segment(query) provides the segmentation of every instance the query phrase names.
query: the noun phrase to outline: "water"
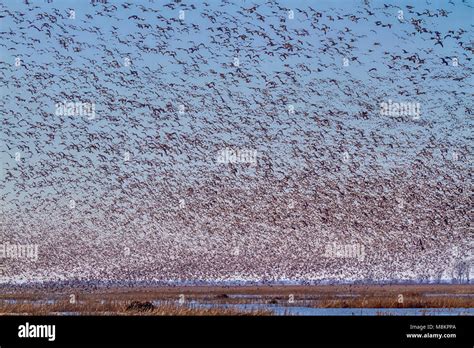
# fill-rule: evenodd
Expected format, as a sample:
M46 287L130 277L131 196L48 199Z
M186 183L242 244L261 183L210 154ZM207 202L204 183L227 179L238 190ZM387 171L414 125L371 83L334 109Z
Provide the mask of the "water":
M257 303L249 304L232 304L210 303L203 303L196 301L190 301L181 305L197 308L211 308L234 309L240 311L269 311L275 315L315 316L454 316L463 315L474 316L474 308L319 308L300 306L283 306L276 304ZM169 302L157 300L152 303L157 306L161 304L177 303L176 301Z
M246 311L266 310L271 312L276 315L318 316L443 316L474 315L474 308L318 308L290 306L283 306L268 304L197 304L204 308L217 308L234 309Z
M17 299L0 299L0 303L11 304L27 304L46 305L50 305L54 304L58 301L53 299L32 300L24 299L25 300Z
M250 303L245 304L239 303L233 304L211 303L204 303L196 301L187 301L181 306L187 306L195 308L212 308L231 309L248 312L257 311L268 311L275 315L316 316L460 316L474 316L474 308L317 308L301 306L284 306L276 304L258 303ZM53 304L58 300L26 300L4 299L0 302L11 304L20 303L29 303L38 305ZM167 304L179 305L179 301L170 301L156 300L151 302L156 306ZM61 312L61 315L78 315L78 313L72 312ZM241 295L243 296L231 296L241 298L250 298L250 296ZM106 303L102 299L101 304Z
M439 293L427 293L423 295L425 296L432 297L446 296L451 297L466 297L470 298L474 297L474 294L457 294Z

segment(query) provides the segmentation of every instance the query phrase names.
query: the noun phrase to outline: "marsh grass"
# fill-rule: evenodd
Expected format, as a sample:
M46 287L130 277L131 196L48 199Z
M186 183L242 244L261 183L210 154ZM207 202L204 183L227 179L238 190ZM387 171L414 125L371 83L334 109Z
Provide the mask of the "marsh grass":
M395 294L391 296L369 296L346 299L348 298L327 298L316 301L314 303L311 307L325 308L469 308L473 307L473 299L450 297L428 297L421 295L403 295L403 303L399 303L397 295Z
M16 314L35 315L41 316L50 315L125 315L152 316L156 315L161 316L190 316L243 315L261 316L266 315L271 315L271 311L265 311L261 310L255 311L242 311L234 309L218 308L205 308L188 305L176 305L171 303L167 304L166 303L156 306L153 310L149 311L127 310L130 301L115 301L95 302L94 301L71 303L67 301L58 301L51 304L25 302L23 303L4 303L0 304L0 315Z
M270 309L249 311L236 308L224 308L218 305L258 304L288 307L297 306L319 308L474 308L473 285L363 285L341 286L228 286L200 286L98 289L91 290L67 289L60 291L37 290L33 289L17 291L3 291L0 295L0 314L20 314L47 315L51 314L78 315L271 315ZM127 310L127 306L133 301L153 302L156 308L150 312ZM69 303L71 293L75 295L76 303ZM178 299L184 295L185 300L183 304L179 304ZM288 302L290 293L295 298L293 303ZM403 295L403 303L398 303L399 295Z

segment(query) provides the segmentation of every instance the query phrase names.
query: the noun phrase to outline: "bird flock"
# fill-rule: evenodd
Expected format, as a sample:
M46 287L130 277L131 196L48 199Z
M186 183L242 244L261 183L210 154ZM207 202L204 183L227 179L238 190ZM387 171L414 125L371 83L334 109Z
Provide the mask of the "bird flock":
M472 272L471 171L473 88L473 1L360 1L152 0L130 1L97 0L74 2L50 0L0 2L0 244L38 246L38 259L0 257L0 283L68 280L197 282L250 281L260 282L377 281L451 281L462 263L467 277Z

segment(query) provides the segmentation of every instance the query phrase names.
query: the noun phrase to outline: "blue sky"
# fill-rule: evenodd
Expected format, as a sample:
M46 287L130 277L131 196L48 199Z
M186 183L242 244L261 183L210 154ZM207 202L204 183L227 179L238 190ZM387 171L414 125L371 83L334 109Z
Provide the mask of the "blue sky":
M453 73L461 76L472 68L472 63L464 59L467 54L452 37L444 40L444 47L434 46L429 34L410 36L413 29L410 21L426 9L434 13L441 7L450 12L448 17L422 17L423 25L446 34L450 30L472 30L472 10L463 4L456 6L446 2L416 3L412 15L405 6L412 2L371 2L369 9L378 15L365 20L366 13L360 1L280 1L279 5L283 10L274 14L263 4L255 11L268 19L263 22L250 17L241 19L243 25L229 24L235 29L230 37L228 46L211 44L209 32L202 29L213 25L203 14L201 1L189 1L180 8L185 8L185 25L196 24L200 30L180 31L180 24L165 37L155 30L136 28L140 21L128 18L136 13L147 24L167 27L159 16L169 19L177 18L180 6L172 10L159 1L138 1L124 10L120 2L108 2L122 10L109 17L101 5L91 6L88 1L30 2L38 7L30 11L22 1L13 1L3 6L3 10L22 12L22 22L16 23L10 15L2 18L3 43L1 59L6 69L3 76L4 115L9 121L21 117L34 125L37 121L61 125L62 135L42 148L60 152L63 145L74 139L74 126L78 124L89 132L132 131L119 107L112 109L99 90L104 87L117 98L131 98L161 108L171 105L176 110L179 104L186 104L187 113L176 123L158 122L149 116L149 108L136 108L127 110L141 125L129 138L138 140L146 135L160 136L177 130L190 136L199 129L205 130L204 118L214 126L213 135L216 144L221 141L236 145L250 144L254 122L267 111L276 112L282 123L269 123L271 133L283 132L303 145L311 141L302 137L297 124L285 124L287 105L294 105L301 127L312 129L315 123L307 114L322 115L330 108L335 112L348 112L342 120L347 127L398 137L402 145L399 152L388 154L396 164L413 155L412 151L422 149L430 136L460 146L467 145L470 133L466 111L459 103L473 104L466 100L458 100L450 94L459 85L454 81L432 78ZM226 106L224 119L235 125L240 123L239 118L249 116L250 123L233 132L228 127L220 126L222 113L206 100L205 85L214 81L217 74L227 72L236 56L240 61L240 69L249 79L230 82L228 76L216 84L229 92L223 96ZM380 102L394 100L421 103L422 120L431 126L415 122L393 122L377 115ZM96 102L97 118L92 122L73 118L53 119L55 103L65 99L61 92L67 92L70 101L79 100ZM259 27L266 30L277 46L287 43L301 47L301 53L308 52L311 59L302 54L283 60L277 56L261 55L257 63L248 57L267 49L265 40L248 32ZM264 103L263 97L254 91L265 83L259 76L273 77L296 71L297 84L288 79L271 96L263 111L260 104L237 105L236 100L253 96ZM422 67L430 70L429 78L417 80L417 88L409 78L419 72L389 70L390 56L408 56L417 52L425 61ZM167 52L175 52L178 60L188 62L190 58L184 50L202 43L207 48L198 50L201 59L195 71L186 73ZM240 6L250 8L255 2L239 1L221 6L219 2L210 2L206 12L220 11L222 17L239 15ZM37 140L24 136L24 123L18 123L14 131L29 148L22 156L24 161L36 162L44 156L32 144ZM38 19L41 13L61 14L65 19L58 18L52 38L30 26L27 19L39 27L49 21ZM350 30L354 49L344 52L344 43L338 43L341 52L321 53L321 49L337 40L344 30ZM277 26L282 19L289 30L307 30L309 34L299 44L294 33L283 39L271 32L270 26ZM309 12L309 7L322 12L322 18L312 22L319 28L331 26L327 34L311 27L311 22L301 11ZM123 76L125 82L130 69L143 77L142 85L120 86L118 77ZM2 161L12 165L12 153L20 150L12 137L6 136L11 152L1 154ZM365 91L367 97L360 95L357 100L326 82L335 78L346 91ZM440 61L440 57L459 57L460 68L446 67ZM40 87L43 94L34 98L28 88L38 83L38 75L45 72ZM330 127L325 141L327 146L342 140ZM283 142L273 142L271 151L286 154L289 148ZM125 139L121 151L137 152L136 144ZM350 15L362 17L357 23L347 19L332 21L329 17ZM369 120L361 120L351 115L366 110L372 116ZM16 56L20 57L29 70L12 66ZM348 136L347 150L353 154L353 136ZM403 9L405 20L401 24L397 17L399 7ZM341 60L345 58L358 60L344 68ZM393 25L390 29L376 26L376 20ZM67 48L61 47L60 39L74 40ZM144 52L135 46L156 48L157 52ZM294 9L295 19L289 21L286 9ZM264 152L270 144L263 142L255 146ZM304 64L312 73L299 72L299 64ZM133 62L130 68L122 66L126 56ZM66 18L72 8L75 12L75 19ZM142 158L154 158L155 154L142 153ZM86 31L98 28L103 35ZM377 69L377 74L367 74L372 67ZM185 160L177 162L176 166L186 166ZM309 88L320 88L319 96ZM197 90L193 98L187 90ZM286 161L299 161L286 155ZM415 95L416 88L426 94ZM79 46L82 51L76 52L71 48ZM8 110L15 110L18 114L14 117ZM243 34L250 38L242 40L238 37ZM466 86L473 87L469 76ZM132 44L120 44L119 38ZM385 3L395 6L383 9ZM92 153L91 160L96 163L97 159ZM382 146L374 151L386 151Z
M272 179L291 182L283 191L297 190L311 195L319 183L333 180L343 185L362 178L390 178L400 171L412 180L428 180L446 187L468 185L466 180L471 164L472 124L472 1L367 1L307 1L246 1L186 1L170 9L168 1L111 1L93 6L89 1L30 1L28 6L22 1L8 1L0 5L0 112L2 123L0 130L0 190L4 219L12 226L35 221L35 211L59 213L65 220L50 229L85 228L109 217L117 219L110 225L128 230L127 223L140 227L148 222L136 212L169 205L184 192L206 185L215 178L257 187L269 171ZM217 152L227 147L256 149L259 166L237 169L238 176L216 163ZM421 106L421 120L380 115L380 102L418 102ZM96 118L54 115L56 102L95 102ZM34 226L20 232L46 238L49 231ZM71 198L79 203L75 213L66 208ZM109 226L100 230L105 236L117 230ZM454 57L459 58L459 66L445 65ZM428 31L417 33L413 20ZM461 161L451 162L451 153L458 153ZM350 155L349 163L340 162L344 152ZM185 10L185 20L178 20L180 8ZM397 19L399 9L404 10L404 21ZM309 185L300 182L300 177L310 177ZM444 45L435 44L438 31ZM15 152L21 152L21 162L15 162ZM125 152L131 153L131 161L123 161ZM131 58L131 67L124 66L124 58ZM295 107L295 115L288 114L289 104ZM21 59L21 67L14 66L16 56ZM179 105L185 105L185 114L178 113ZM287 18L289 9L294 10L294 19ZM342 65L344 57L350 60L349 66ZM69 18L71 9L75 11L75 19ZM240 67L232 65L236 57Z

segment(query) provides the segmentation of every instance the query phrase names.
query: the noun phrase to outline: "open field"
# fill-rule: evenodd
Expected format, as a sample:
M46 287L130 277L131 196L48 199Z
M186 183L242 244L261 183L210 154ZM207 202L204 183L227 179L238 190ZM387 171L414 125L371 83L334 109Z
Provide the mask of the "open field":
M68 315L230 315L267 315L276 314L270 309L279 308L279 314L291 314L294 308L320 309L341 308L407 309L412 308L447 309L474 308L474 287L470 285L359 285L317 286L275 286L186 286L86 289L63 288L59 289L28 289L21 290L3 289L0 295L0 314L22 314L45 315L51 314Z

